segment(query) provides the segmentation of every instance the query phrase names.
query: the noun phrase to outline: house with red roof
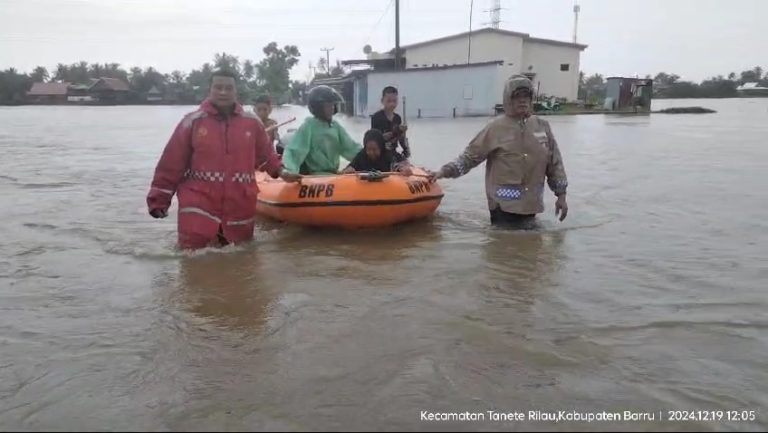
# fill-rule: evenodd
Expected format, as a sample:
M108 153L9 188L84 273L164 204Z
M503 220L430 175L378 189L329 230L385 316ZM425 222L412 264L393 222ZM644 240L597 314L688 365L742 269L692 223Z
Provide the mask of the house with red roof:
M131 91L127 83L119 79L102 77L90 86L88 93L101 103L114 104L119 104L128 102Z
M34 83L32 87L27 93L27 99L29 103L46 104L82 103L117 104L129 103L132 92L127 83L119 79L102 77L98 79L92 79L86 84L76 84L65 82Z
M33 84L32 88L27 93L27 101L34 103L46 103L50 104L65 103L67 102L68 89L71 83L65 82L52 82L46 83L42 82L38 82Z

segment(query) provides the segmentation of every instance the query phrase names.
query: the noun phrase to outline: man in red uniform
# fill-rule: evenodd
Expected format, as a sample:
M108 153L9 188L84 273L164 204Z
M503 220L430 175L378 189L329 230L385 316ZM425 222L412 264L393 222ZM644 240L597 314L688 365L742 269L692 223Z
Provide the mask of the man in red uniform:
M253 236L257 189L253 172L258 168L290 182L298 181L300 176L283 171L282 165L270 142L263 125L256 115L245 111L237 102L235 75L224 71L216 71L211 78L210 95L195 112L186 115L176 128L157 165L147 200L149 214L155 218L163 218L167 216L173 195L177 194L179 206L178 217L178 243L182 249L194 249L250 241Z

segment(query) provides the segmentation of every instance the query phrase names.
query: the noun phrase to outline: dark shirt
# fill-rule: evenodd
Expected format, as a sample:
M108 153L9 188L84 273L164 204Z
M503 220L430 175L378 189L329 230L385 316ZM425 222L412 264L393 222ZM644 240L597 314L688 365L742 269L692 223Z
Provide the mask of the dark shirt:
M364 149L362 149L350 163L350 166L359 172L377 171L384 172L389 172L394 170L394 164L404 161L402 157L394 152L386 151L382 153L379 159L375 161L371 161L368 157Z
M396 151L398 144L402 147L404 155L410 154L406 144L405 135L396 126L402 125L402 118L397 113L393 113L392 121L388 119L385 111L382 109L371 116L371 128L378 130L383 133L393 132L393 137L386 143L389 150Z

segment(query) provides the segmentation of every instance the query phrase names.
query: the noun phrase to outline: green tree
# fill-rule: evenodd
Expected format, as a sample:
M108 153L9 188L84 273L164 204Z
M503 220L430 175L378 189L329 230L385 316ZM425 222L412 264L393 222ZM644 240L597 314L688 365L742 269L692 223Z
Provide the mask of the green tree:
M324 57L320 57L318 60L316 70L318 75L319 74L323 74L327 75L329 71L328 70L328 66L327 59Z
M757 66L752 69L741 72L740 77L739 83L743 84L751 82L761 82L763 75L763 69L759 66Z
M342 65L340 61L337 61L336 65L331 68L330 72L328 72L326 67L326 72L318 72L313 78L313 80L325 79L329 78L342 77L344 76L346 72Z
M105 70L102 66L101 64L95 63L90 65L89 70L89 77L93 79L99 79L103 77L105 77Z
M658 97L672 97L667 94L672 90L670 90L679 80L681 76L674 74L669 74L665 72L659 72L653 79L653 87L654 95Z
M241 80L242 76L240 62L238 57L223 52L215 55L214 60L214 65L216 69L223 70L231 72L235 75L237 80Z
M671 98L697 98L701 96L699 85L693 82L687 81L676 81L667 88L665 94L664 92L664 97Z
M47 69L42 66L37 66L29 77L34 81L32 82L45 82L49 80L50 76Z
M265 57L257 66L257 83L261 88L257 90L269 92L279 103L289 98L288 93L290 89L290 70L297 64L300 53L297 47L293 45L287 45L280 49L276 42L270 42L263 50Z
M139 67L132 67L130 70L129 81L129 85L131 89L135 91L141 88L143 81L143 70Z
M250 81L256 76L256 65L250 60L246 60L243 64L243 68L242 75L245 80Z
M31 87L33 82L31 78L25 74L21 74L14 68L10 68L0 72L0 103L5 104L17 104L22 103L25 99L26 93Z
M86 84L90 82L89 64L85 61L81 61L71 65L69 69L70 70L69 79L72 83Z
M188 74L186 79L187 85L187 93L185 101L188 102L197 103L203 100L208 93L209 87L209 81L211 74L213 71L213 66L209 63L204 63L200 69L193 70Z
M165 88L166 80L164 75L160 73L152 67L147 67L143 72L139 85L135 90L141 93L149 92L153 87L157 87L162 92Z
M725 98L737 96L736 87L737 89L737 83L720 75L720 76L711 78L702 82L699 86L698 93L699 97L710 98Z
M106 77L119 79L128 82L128 74L125 70L120 67L120 64L116 63L108 63L110 64L105 63L103 66L103 76Z
M595 74L585 78L582 72L580 78L579 97L588 103L593 104L598 104L604 100L606 92L606 84L604 78L601 74Z
M339 60L337 60L337 62L335 66L331 69L330 74L331 77L341 77L345 75L345 71Z
M174 101L179 102L193 102L191 92L189 92L188 85L186 82L184 73L175 69L170 75L166 76L167 86L166 94Z
M304 99L307 91L308 86L306 82L302 81L292 81L290 87L291 98L290 99L292 103L297 104L303 104L305 103Z
M54 76L54 80L59 81L69 81L69 74L70 76L69 66L61 63L59 63L58 65L57 63L56 71Z
M170 77L171 81L175 84L183 84L185 80L185 76L183 72L176 70L172 72Z
M659 72L654 78L654 86L669 86L677 82L680 78L680 76L673 74L668 74L664 72Z

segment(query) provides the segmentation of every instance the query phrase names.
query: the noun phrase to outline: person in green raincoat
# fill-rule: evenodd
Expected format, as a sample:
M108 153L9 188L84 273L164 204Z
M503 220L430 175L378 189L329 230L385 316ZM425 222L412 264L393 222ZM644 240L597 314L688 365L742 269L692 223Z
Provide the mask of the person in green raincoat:
M282 161L286 171L296 174L338 174L340 166L340 156L351 162L363 147L353 140L342 126L332 118L337 112L337 106L342 100L339 94L330 87L322 85L314 88L308 93L308 108L313 116L306 119L285 148Z

